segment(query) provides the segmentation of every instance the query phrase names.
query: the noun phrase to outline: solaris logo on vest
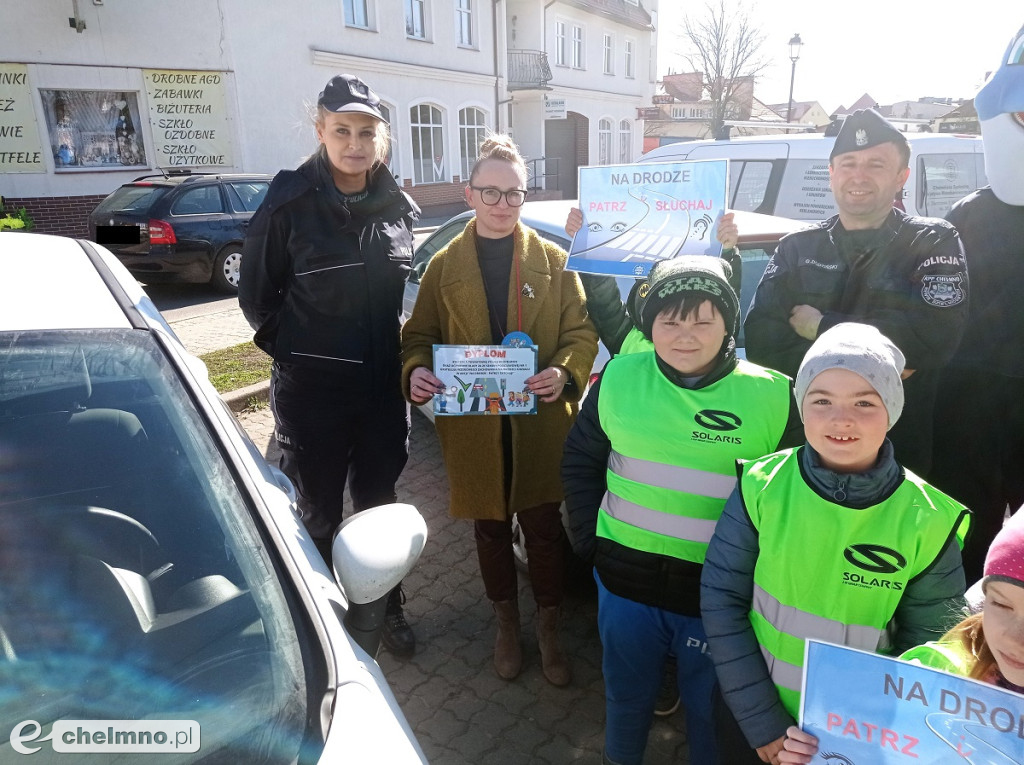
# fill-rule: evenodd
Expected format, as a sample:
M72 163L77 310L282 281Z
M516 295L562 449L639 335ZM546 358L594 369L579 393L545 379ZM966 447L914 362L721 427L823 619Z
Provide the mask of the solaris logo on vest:
M879 545L865 544L854 544L846 548L843 553L846 561L870 574L885 575L895 574L907 566L907 559L895 549ZM852 572L843 572L843 579L845 583L861 587L887 589L898 591L903 591L903 582Z
M691 435L692 439L698 441L737 444L742 444L742 437L722 435L721 433L736 430L743 424L741 418L736 414L722 410L705 409L696 413L693 420L702 428L706 430L715 431L715 433L710 433L694 430Z

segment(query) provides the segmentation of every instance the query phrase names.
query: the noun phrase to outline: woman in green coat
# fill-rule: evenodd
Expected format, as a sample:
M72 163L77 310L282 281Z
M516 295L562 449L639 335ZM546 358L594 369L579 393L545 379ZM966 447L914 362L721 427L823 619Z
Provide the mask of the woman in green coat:
M512 545L511 516L516 513L525 538L532 587L538 607L537 632L545 677L556 686L569 684L568 662L558 643L557 627L563 592L563 534L559 507L563 497L559 470L563 442L573 422L597 352L597 334L587 316L582 287L576 273L565 271L566 253L519 222L520 207L526 198L526 167L514 143L505 136L492 136L482 144L466 190L466 201L476 214L462 233L432 259L423 277L414 311L403 329L403 391L412 403L423 403L445 389L432 370L434 344L498 345L511 332L526 333L538 349L538 372L525 381L537 401L537 415L440 417L435 420L451 488L450 511L453 517L472 519L484 587L498 620L494 667L502 678L517 677L522 664L519 629L518 588Z

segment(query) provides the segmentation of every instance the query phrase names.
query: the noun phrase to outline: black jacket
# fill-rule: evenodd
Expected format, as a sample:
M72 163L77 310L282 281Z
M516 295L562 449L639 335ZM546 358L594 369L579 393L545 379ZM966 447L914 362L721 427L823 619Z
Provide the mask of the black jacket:
M255 343L280 363L322 372L364 390L398 389L400 378L400 319L403 297L413 251L413 225L420 212L413 201L399 189L386 166L378 165L371 175L367 198L347 204L334 186L327 163L318 152L295 171L282 171L275 177L265 200L252 219L243 248L238 301L245 317L256 332Z
M1019 346L1024 333L1024 302L1021 298L1021 288L1024 278L1024 206L1012 206L1004 203L995 196L989 186L969 195L955 204L946 218L957 228L967 253L973 292L977 298L971 303L963 337L951 366L975 370L982 376L995 372L1012 378L1024 378L1024 359Z
M955 228L940 219L910 217L894 209L880 231L882 243L874 249L854 256L840 244L846 233L837 216L783 238L763 275L744 323L747 359L794 377L811 342L796 334L788 322L792 307L799 304L812 305L824 314L818 334L841 322L855 321L873 325L896 344L905 355L907 370L937 369L949 362L959 343L968 307L968 277L964 252Z

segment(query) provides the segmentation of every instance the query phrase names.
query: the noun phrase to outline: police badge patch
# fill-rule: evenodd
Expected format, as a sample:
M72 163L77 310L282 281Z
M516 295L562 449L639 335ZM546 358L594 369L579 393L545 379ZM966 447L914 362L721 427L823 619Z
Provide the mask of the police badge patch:
M965 298L964 290L960 287L963 277L962 273L954 275L930 275L922 277L922 297L927 304L937 307L942 308L955 306L963 302Z

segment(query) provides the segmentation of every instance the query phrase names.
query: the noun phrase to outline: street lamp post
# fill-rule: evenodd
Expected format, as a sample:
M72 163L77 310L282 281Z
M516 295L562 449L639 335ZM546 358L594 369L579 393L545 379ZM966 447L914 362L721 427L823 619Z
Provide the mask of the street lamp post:
M793 105L793 90L795 78L795 67L800 55L800 49L802 45L802 41L799 34L795 33L789 42L790 52L790 56L792 64L790 88L786 123L791 121Z

